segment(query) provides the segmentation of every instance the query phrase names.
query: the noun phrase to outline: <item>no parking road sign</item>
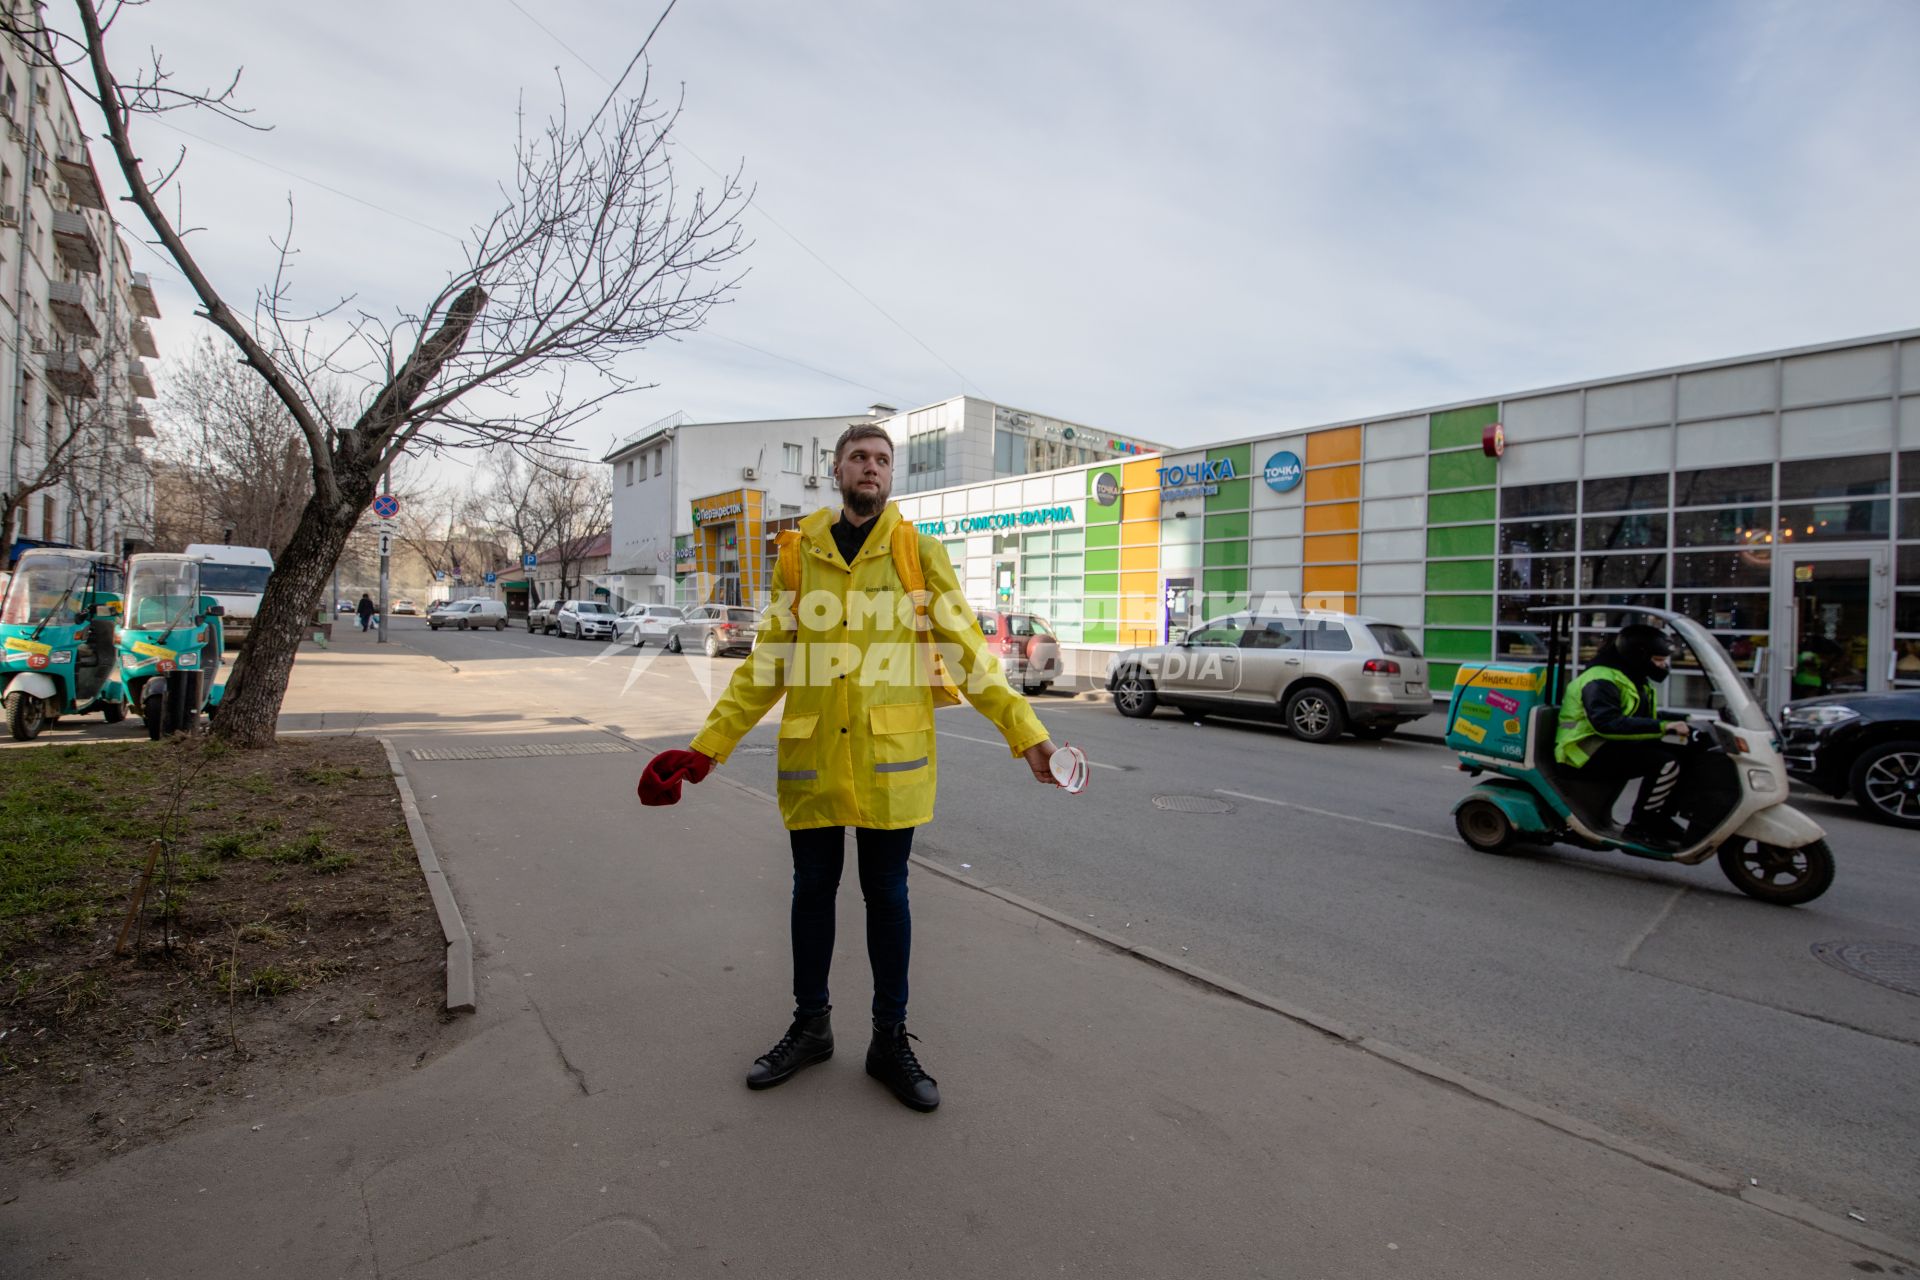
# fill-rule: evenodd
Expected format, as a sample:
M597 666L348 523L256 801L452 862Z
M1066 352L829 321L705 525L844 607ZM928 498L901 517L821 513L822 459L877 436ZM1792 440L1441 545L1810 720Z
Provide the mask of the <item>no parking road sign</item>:
M372 509L376 515L384 519L391 519L397 516L400 506L399 498L391 493L382 493L375 498L372 504Z

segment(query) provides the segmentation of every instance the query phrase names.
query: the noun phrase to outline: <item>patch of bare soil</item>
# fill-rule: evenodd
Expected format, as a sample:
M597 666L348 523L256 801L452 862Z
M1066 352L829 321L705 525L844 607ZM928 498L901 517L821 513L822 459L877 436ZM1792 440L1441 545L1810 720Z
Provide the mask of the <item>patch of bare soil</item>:
M237 753L181 736L169 742L57 747L0 753L0 833L12 848L0 861L0 1161L17 1177L58 1175L194 1128L370 1086L420 1065L459 1035L444 1012L445 948L381 744L365 738L292 738L267 751ZM120 955L115 946L151 854L154 873Z

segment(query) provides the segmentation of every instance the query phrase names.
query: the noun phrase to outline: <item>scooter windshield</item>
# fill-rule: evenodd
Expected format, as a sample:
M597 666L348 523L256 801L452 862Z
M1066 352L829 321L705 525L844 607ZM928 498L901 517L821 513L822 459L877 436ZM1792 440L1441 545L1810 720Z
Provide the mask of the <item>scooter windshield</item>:
M144 631L159 630L170 631L188 624L197 609L200 593L200 582L196 563L164 562L134 564L129 580L126 614L128 627Z
M1725 700L1726 716L1733 723L1758 732L1770 732L1771 722L1719 640L1693 620L1681 616L1667 615L1668 623L1692 651L1715 692Z
M85 610L88 562L70 558L37 556L22 559L7 585L4 599L0 599L0 625L35 626L49 622L58 625L73 625Z

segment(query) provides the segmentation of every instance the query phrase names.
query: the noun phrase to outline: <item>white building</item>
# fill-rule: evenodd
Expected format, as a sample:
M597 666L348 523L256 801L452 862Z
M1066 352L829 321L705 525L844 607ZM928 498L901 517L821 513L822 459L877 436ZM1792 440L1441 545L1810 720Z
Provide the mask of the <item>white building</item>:
M768 587L773 559L773 537L810 511L839 502L831 470L834 445L847 427L860 421L882 425L895 442L895 495L1155 452L1160 446L963 395L906 412L878 403L863 414L699 424L679 415L656 422L616 445L603 459L612 466L612 557L604 584L618 607L637 602L690 603L708 597L729 603L751 603Z
M0 41L0 380L0 491L15 496L30 488L15 513L14 537L121 553L147 543L152 537L152 469L136 441L155 434L140 401L156 394L141 358L159 354L147 321L160 315L147 277L133 270L130 255L109 212L66 86L45 57L11 36Z

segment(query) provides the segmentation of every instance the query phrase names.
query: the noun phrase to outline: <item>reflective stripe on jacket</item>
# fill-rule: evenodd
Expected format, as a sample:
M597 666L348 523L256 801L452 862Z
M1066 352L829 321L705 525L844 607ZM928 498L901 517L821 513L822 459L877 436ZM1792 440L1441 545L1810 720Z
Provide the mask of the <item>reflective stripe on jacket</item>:
M849 567L830 534L835 512L823 508L800 521L800 581L792 598L778 598L790 585L776 580L776 602L762 617L753 654L737 670L691 746L721 762L782 695L786 696L777 747L778 794L784 823L790 830L837 825L889 829L922 825L932 818L936 790L937 752L932 693L923 676L925 657L913 626L913 612L891 554L891 535L902 516L890 503ZM1047 731L1024 698L1010 687L967 605L944 547L935 538L919 537L920 561L934 604L929 610L934 640L944 648L966 699L999 729L1015 757L1048 738Z
M1633 741L1656 740L1661 737L1660 729L1642 733L1603 733L1592 723L1583 694L1589 685L1604 679L1618 689L1623 717L1653 719L1657 716L1656 694L1651 684L1637 684L1624 673L1610 666L1594 666L1587 669L1569 685L1561 706L1555 745L1555 760L1576 767L1584 767L1601 745L1609 741Z

